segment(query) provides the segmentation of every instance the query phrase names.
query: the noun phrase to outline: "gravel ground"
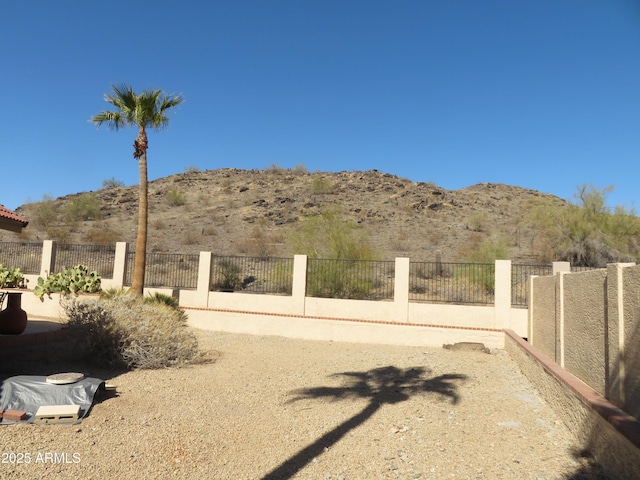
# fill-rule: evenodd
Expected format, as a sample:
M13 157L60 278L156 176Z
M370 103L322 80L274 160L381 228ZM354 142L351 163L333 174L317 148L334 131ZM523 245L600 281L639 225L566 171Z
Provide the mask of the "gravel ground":
M65 342L35 348L0 351L2 378L15 374L45 374L77 370L116 384L118 395L97 400L89 415L79 425L7 425L0 428L2 451L0 478L23 479L264 479L605 479L590 459L578 456L575 438L529 383L506 352L498 350L489 354L480 352L313 341L196 331L204 348L211 350L212 363L185 368L150 371L110 372L77 363Z

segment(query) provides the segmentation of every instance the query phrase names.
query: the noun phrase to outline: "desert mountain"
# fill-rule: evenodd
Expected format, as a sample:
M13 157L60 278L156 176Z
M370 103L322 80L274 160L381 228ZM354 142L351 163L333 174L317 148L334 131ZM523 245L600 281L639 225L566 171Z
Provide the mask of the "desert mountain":
M527 222L527 210L534 200L544 198L561 206L566 203L557 197L532 190L502 184L482 183L458 190L447 190L430 183L416 182L374 170L331 173L273 168L263 170L224 169L186 172L154 180L149 185L149 252L191 253L210 251L218 255L253 255L292 256L290 233L309 217L328 208L339 208L343 219L355 222L365 231L370 243L384 260L406 255L413 260L430 261L439 253L444 261L458 261L466 247L485 238L503 238L509 247L512 260L522 262L536 262L536 232ZM135 242L137 202L137 186L124 187L116 185L93 192L85 192L21 206L15 212L31 221L21 236L7 232L0 233L0 241L35 241L54 238L63 243L111 243L117 241ZM89 201L96 202L99 212L88 218L70 218L69 212Z

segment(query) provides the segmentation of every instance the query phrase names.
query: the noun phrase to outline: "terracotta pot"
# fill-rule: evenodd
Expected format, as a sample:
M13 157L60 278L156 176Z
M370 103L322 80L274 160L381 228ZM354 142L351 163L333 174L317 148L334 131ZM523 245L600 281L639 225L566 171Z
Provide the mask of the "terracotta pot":
M3 310L0 311L0 334L7 335L19 335L25 331L27 324L27 314L21 307L21 297L22 293L16 292L9 292L7 296L7 307Z

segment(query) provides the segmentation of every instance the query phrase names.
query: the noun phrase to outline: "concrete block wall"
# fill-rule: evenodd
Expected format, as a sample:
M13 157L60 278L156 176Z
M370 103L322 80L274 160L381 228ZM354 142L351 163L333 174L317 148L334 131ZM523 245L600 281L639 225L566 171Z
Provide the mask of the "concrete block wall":
M577 273L558 272L552 277L535 277L531 279L529 323L530 343L572 374L626 412L640 419L640 354L637 347L640 341L640 265L620 264L609 264L607 268Z

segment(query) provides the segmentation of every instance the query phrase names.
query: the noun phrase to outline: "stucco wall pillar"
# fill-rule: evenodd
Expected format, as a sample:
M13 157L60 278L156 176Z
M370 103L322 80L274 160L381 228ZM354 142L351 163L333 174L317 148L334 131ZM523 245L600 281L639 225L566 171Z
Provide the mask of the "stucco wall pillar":
M510 317L511 309L511 260L495 260L495 288L494 292L495 312L495 328L503 329L507 329L511 328L511 321Z
M196 293L193 299L196 307L208 307L209 291L212 267L212 252L200 252L199 255L198 274L196 288Z
M408 322L409 308L409 282L410 258L395 258L395 264L394 287L394 322L404 323Z
M128 242L116 242L115 255L114 262L113 275L111 285L113 288L120 289L124 287L124 282L126 271L126 263L128 251Z
M301 315L305 314L306 281L307 271L307 255L294 255L293 277L292 292L292 296L294 304L294 309L297 314Z
M43 243L42 260L41 258L40 277L46 278L50 274L54 273L53 270L55 262L56 249L56 245L54 241L50 240L44 240Z

